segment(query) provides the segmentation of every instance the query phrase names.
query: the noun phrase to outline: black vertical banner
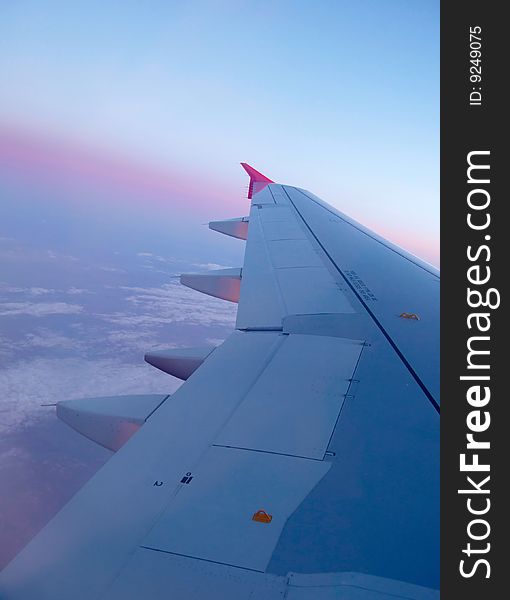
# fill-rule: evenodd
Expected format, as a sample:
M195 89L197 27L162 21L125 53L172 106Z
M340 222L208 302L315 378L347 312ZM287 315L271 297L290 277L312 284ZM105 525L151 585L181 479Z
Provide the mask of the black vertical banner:
M508 129L508 103L505 98L508 87L508 25L503 13L504 2L443 1L441 7L441 399L441 598L446 599L498 599L509 595L510 559L506 513L510 509L509 496L510 421L508 417L509 395L505 383L510 371L510 353L506 347L509 333L506 316L510 253L510 219L505 209L510 203L509 192L503 190L503 179L510 174L510 161L502 133Z

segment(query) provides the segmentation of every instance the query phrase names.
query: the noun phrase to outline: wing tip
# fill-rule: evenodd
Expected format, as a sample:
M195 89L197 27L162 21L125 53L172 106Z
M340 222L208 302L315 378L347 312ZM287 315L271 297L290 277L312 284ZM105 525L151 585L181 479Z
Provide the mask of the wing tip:
M248 194L248 198L251 199L254 193L260 191L269 184L275 182L270 179L255 169L247 163L241 162L240 164L249 176L250 180Z

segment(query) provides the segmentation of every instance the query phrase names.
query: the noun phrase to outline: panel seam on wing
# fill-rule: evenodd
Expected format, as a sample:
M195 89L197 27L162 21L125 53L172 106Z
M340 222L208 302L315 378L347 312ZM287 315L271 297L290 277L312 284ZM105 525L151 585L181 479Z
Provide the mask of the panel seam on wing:
M438 414L440 414L440 407L438 403L418 374L400 350L391 336L370 308L357 292L356 290L321 242L296 206L285 187L282 186L291 204L322 250L338 273L339 273L345 282L352 291L358 300L365 309L391 346L414 379ZM312 201L314 201L306 195L302 194Z

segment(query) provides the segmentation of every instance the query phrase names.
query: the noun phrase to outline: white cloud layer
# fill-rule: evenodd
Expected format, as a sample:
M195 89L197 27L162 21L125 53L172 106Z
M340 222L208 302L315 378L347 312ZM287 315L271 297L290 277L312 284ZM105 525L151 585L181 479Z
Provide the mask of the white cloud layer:
M64 302L26 302L16 302L0 303L0 316L12 316L21 315L38 317L42 317L50 315L63 314L76 314L83 311L83 306Z
M0 371L0 393L2 397L0 408L0 435L22 426L31 425L50 411L54 411L53 407L42 407L41 404L49 404L67 399L141 393L171 393L179 387L180 382L145 363L129 364L114 359L86 360L80 358L52 359L39 358L29 361L21 361Z
M235 321L236 305L231 303L198 293L177 283L171 283L156 287L121 287L128 293L126 300L137 310L111 313L100 315L105 320L118 325L131 326L166 324L170 323L181 322L204 325L218 324L228 326L233 326Z

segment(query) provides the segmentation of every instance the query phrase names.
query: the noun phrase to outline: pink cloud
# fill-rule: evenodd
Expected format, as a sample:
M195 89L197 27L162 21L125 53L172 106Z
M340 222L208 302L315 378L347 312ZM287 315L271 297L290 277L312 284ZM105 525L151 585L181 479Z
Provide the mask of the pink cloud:
M148 204L176 208L185 213L201 212L207 206L219 207L219 213L236 216L247 206L239 202L239 192L236 186L203 169L185 172L174 168L162 169L148 163L98 148L85 145L56 136L44 135L0 124L0 166L35 181L66 189L77 185L107 190L114 189L124 193L111 195L111 202L125 205L129 201L140 204L140 198L143 198L143 205Z
M207 165L192 167L186 171L170 167L165 169L113 152L68 140L61 136L36 133L19 127L13 127L0 123L0 168L5 167L9 172L20 173L25 179L67 190L93 188L105 193L83 195L88 203L93 202L104 203L105 196L112 207L123 211L128 205L134 210L144 210L146 206L154 207L194 219L227 218L245 214L248 209L248 200L242 199L233 168L233 183L222 179L207 169ZM373 224L365 223L383 236L435 265L439 265L439 240L427 238L419 230L411 231L393 230ZM72 193L63 196L68 199L78 197Z

